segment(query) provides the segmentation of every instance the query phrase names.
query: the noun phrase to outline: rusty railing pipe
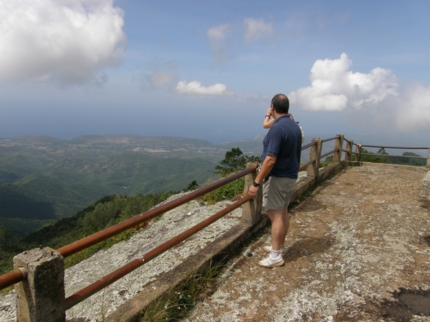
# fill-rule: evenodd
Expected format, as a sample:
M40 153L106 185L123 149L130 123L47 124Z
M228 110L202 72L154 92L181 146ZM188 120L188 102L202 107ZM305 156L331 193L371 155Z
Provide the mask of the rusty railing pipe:
M247 195L215 214L173 238L146 253L141 257L130 262L122 267L91 284L65 299L65 308L66 310L81 302L102 289L108 286L137 268L148 262L161 254L184 240L199 231L222 217L251 199L252 198Z
M6 288L24 280L24 276L23 272L19 269L15 269L15 270L0 276L0 290Z
M322 143L334 140L338 138L338 136L334 136L336 137L333 137L321 140Z
M371 145L367 145L363 144L360 146L365 147L379 148L390 149L419 149L426 150L430 148L428 147L403 147L391 146L387 146L381 145L383 146Z
M314 163L315 161L316 160L311 160L306 163L300 166L299 171L303 171L306 167Z
M302 151L315 145L316 145L316 142L312 142L308 144L301 147L301 149Z
M109 238L117 234L155 217L165 212L175 208L183 204L214 190L247 174L255 171L256 167L253 166L222 179L208 186L199 189L172 201L158 207L152 209L122 222L93 234L84 238L62 247L56 250L64 257L70 256L82 250Z
M402 158L422 159L427 159L426 157L418 156L411 156L395 155L377 154L378 153L371 154L373 153L361 153L361 155L374 156L374 157L380 156L391 157Z
M334 149L334 150L328 152L322 155L321 155L320 159L324 159L323 158L328 156L338 151L336 150L338 149Z

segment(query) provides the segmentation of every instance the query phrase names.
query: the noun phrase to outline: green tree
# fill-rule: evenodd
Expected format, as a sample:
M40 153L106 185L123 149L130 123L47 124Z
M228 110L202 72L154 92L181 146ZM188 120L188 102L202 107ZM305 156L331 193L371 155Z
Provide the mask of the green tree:
M193 190L196 190L199 186L199 185L196 180L193 180L192 182L188 184L187 189L186 187L183 191L185 192Z
M361 161L367 162L382 163L389 163L391 158L384 148L379 149L377 153L371 152L362 147L361 150L362 155L361 156Z
M383 147L379 149L377 153L377 154L388 155L389 155L386 151L384 147Z
M228 175L239 171L245 169L248 162L260 162L260 158L256 156L244 156L240 148L236 147L238 148L233 148L229 151L226 152L225 157L220 163L221 164L215 166L215 173L223 177Z

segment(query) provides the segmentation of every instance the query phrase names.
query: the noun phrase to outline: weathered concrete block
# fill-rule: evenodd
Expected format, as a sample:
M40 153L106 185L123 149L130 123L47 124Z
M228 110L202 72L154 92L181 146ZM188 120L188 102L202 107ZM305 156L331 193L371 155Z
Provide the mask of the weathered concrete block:
M242 222L250 226L251 226L261 221L262 199L262 186L258 191L256 200L251 200L243 205ZM248 192L248 191L256 177L256 173L255 171L245 176L245 183L243 192L245 196ZM246 167L258 166L258 164L248 163Z
M64 285L64 269L63 258L60 253L48 247L44 248L39 248L24 252L14 257L14 268L22 268L27 272L27 276L22 282L15 285L16 295L17 321L65 321L64 300L65 296Z
M423 184L420 193L420 197L424 198L425 199L430 200L430 170L426 175L423 180Z

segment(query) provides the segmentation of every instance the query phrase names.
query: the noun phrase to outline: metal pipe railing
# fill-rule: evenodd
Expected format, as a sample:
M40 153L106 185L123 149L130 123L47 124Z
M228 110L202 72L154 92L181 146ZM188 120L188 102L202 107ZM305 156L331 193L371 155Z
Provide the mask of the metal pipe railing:
M391 146L387 146L367 145L362 144L361 146L364 147L380 148L395 149L422 149L426 150L430 148L428 147L403 147Z
M423 159L427 159L426 157L416 156L409 156L397 155L381 154L373 153L375 154L369 153L361 153L361 155L365 155L377 157L381 156L384 157L389 157L404 158Z
M15 284L22 281L24 278L23 272L19 269L15 269L15 270L0 276L0 290L6 288Z
M299 171L302 171L303 170L308 166L314 163L315 161L316 160L311 160L306 163L300 166Z
M158 256L169 249L222 217L251 199L252 198L247 195L210 217L173 238L150 251L146 253L140 258L134 260L122 267L91 284L65 299L65 306L66 310L77 304L104 288L113 283L122 277Z
M303 146L302 147L301 149L302 151L315 145L316 145L316 142L312 142L308 144Z
M255 171L256 167L252 166L220 180L200 189L194 191L186 195L158 207L152 209L146 212L115 225L79 240L58 249L57 250L64 258L72 255L82 250L109 238L128 229L132 228L139 224L155 217L165 212L175 208L185 203L201 196L254 171ZM15 270L0 276L0 290L13 285L24 280L24 276L21 270L17 269Z
M338 151L339 150L336 149L332 150L322 155L321 155L320 159L324 159L323 158L328 156Z
M321 140L322 143L334 140L338 138L340 136L336 136L334 137L333 137Z
M179 198L134 217L84 238L56 250L61 253L63 257L68 257L82 250L111 237L117 234L155 217L165 212L175 208L181 205L216 189L245 175L255 171L256 167L254 166L238 172L234 174L205 187L199 189Z
M354 154L358 155L358 153L356 152L350 151L343 149L341 150L346 153Z

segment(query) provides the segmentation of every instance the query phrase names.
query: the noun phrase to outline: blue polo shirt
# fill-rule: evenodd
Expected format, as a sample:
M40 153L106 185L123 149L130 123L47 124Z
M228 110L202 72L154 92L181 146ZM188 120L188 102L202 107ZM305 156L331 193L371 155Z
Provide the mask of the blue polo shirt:
M290 118L288 114L277 118L269 130L263 141L263 148L262 161L264 161L266 155L276 156L277 158L276 162L269 175L279 177L288 177L297 180L300 163L302 137L300 128L297 123Z

